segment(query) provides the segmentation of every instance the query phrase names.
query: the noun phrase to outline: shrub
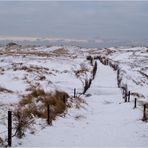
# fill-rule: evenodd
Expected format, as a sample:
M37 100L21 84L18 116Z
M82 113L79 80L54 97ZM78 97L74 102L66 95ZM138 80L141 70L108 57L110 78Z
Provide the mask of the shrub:
M76 70L74 70L74 72L77 78L79 78L82 83L83 87L83 91L82 94L85 94L89 87L90 87L91 83L92 80L88 79L88 74L89 70L85 64L80 64L80 69Z
M89 60L91 65L93 66L93 59L90 55L85 58L88 60Z
M53 118L51 119L55 119L55 117L59 114L63 113L66 109L67 106L66 105L67 99L69 96L66 92L62 91L56 91L51 93L47 93L43 90L39 88L33 88L32 92L29 94L23 97L23 98L19 103L20 106L24 107L25 112L29 115L32 114L35 116L43 118L47 118L47 106L50 105L51 110L50 112Z
M92 79L87 80L89 79L85 79L84 87L82 95L83 93L84 95L89 88L90 88L92 81Z
M76 70L74 70L74 72L77 78L82 79L82 77L86 77L87 75L88 70L89 71L86 65L84 64L80 64L80 69Z
M30 127L30 124L27 123L33 123L33 117L43 118L47 119L47 115L48 104L50 107L50 117L49 119L51 123L53 119L54 121L56 117L57 116L61 114L66 110L68 106L67 104L67 100L69 97L69 96L66 92L62 91L57 91L50 93L46 93L43 89L39 88L33 88L31 92L28 95L24 96L23 97L21 101L19 102L18 106L15 110L14 114L15 122L16 136L21 139L24 134L26 129Z
M23 108L22 110L21 107L18 107L14 112L13 117L14 115L14 127L16 131L15 134L18 138L22 138L25 134L26 129L30 127L31 127L31 123L33 123L33 120L30 113L30 115L28 115Z

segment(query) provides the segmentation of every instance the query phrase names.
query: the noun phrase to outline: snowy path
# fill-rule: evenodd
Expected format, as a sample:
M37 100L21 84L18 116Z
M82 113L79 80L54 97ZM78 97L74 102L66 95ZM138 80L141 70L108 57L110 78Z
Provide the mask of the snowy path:
M97 146L148 146L148 127L146 123L144 123L140 120L141 116L141 111L138 109L133 110L133 102L129 103L124 103L122 99L120 89L117 88L116 79L116 73L110 68L99 63L98 64L98 69L95 80L93 82L91 87L87 93L91 94L91 96L86 98L88 105L86 109L76 110L71 110L68 115L64 118L58 118L52 127L48 127L41 131L36 132L35 135L27 135L22 141L22 146L28 147L41 147L58 146L62 147L66 146L70 147L78 146L76 147L85 146L83 147L90 146L90 147ZM73 117L79 115L82 117L77 120ZM15 141L14 144L15 147Z

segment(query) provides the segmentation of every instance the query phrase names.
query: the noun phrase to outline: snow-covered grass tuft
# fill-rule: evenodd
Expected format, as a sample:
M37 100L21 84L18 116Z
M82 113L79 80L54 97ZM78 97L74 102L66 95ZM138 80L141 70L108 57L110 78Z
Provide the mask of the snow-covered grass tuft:
M39 88L33 88L31 92L22 98L19 102L17 106L14 110L14 114L13 114L15 121L16 136L19 138L22 138L25 133L26 129L30 127L34 122L33 122L35 117L38 118L43 118L50 120L47 122L52 124L52 120L55 120L57 116L58 116L65 112L66 110L69 106L67 103L68 101L66 100L70 97L69 96L66 92L62 91L57 91L50 93L44 91L43 89ZM50 115L48 118L48 109L50 109ZM48 104L49 106L51 108L48 108Z
M49 120L55 120L56 116L60 114L64 113L67 107L67 100L69 97L69 96L66 92L62 91L55 90L57 91L53 92L45 92L43 89L39 88L34 89L33 87L33 91L23 97L20 101L18 105L28 114L28 116L32 115L36 117L42 118L46 118L47 120L47 108L48 104L50 107L50 111L51 119Z

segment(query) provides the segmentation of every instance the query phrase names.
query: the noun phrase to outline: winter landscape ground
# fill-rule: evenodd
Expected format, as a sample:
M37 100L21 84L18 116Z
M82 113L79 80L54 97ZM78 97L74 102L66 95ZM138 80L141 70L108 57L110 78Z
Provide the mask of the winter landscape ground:
M143 104L148 104L148 48L144 47L128 47L104 48L100 49L94 48L82 48L74 46L23 46L12 44L0 47L0 132L0 138L2 147L7 145L7 111L11 110L13 114L12 146L17 147L67 147L95 147L99 146L116 147L148 147L148 128L146 118L143 122ZM47 115L43 114L47 112L45 101L49 103L52 116L51 119L52 125L47 124ZM130 101L125 103L125 96L130 90ZM57 95L62 93L67 96L64 100ZM16 114L18 110L23 121L20 122L20 120ZM137 107L134 109L134 99L137 98ZM21 129L23 131L21 136L18 134ZM74 98L74 88L76 88L76 95ZM18 125L22 126L18 130ZM27 111L28 116L24 115ZM60 93L54 93L58 91ZM37 110L31 110L35 108Z

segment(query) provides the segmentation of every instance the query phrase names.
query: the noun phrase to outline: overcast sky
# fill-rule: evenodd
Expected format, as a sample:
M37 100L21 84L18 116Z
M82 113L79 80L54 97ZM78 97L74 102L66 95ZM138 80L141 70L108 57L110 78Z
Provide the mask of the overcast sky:
M53 2L47 1L41 2L20 2L16 1L8 2L4 2L0 1L0 36L23 36L46 37L60 37L69 38L86 39L97 38L124 39L139 40L148 39L148 2L101 2L81 2L77 1L73 2Z

